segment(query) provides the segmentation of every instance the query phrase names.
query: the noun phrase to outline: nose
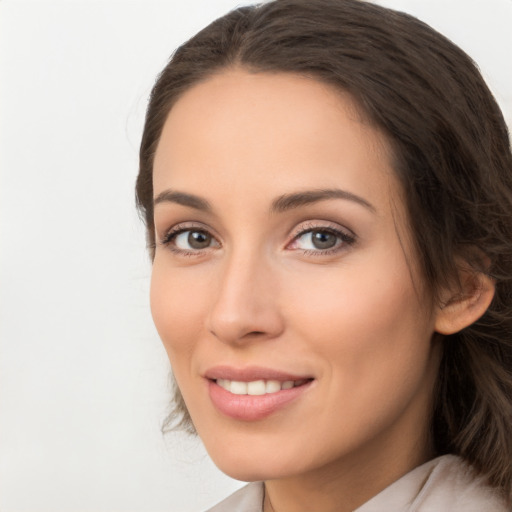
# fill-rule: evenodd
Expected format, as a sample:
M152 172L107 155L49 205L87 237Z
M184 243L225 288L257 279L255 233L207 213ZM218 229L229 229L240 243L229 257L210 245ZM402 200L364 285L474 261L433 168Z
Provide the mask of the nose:
M217 293L213 293L214 299L207 321L207 328L217 339L230 344L243 344L256 339L261 340L277 338L284 330L284 323L278 303L276 272L272 270L271 265L263 260L261 256L244 254L233 255L224 262L217 281Z

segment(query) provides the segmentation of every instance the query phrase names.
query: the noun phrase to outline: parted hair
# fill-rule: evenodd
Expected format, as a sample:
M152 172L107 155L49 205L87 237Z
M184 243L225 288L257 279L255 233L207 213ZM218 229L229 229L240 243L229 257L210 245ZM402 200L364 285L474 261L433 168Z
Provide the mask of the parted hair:
M136 188L137 204L147 226L148 245L153 256L155 244L152 174L154 156L169 110L186 90L225 69L236 67L252 72L286 72L309 76L351 94L365 118L384 133L392 149L394 170L403 190L415 251L424 281L434 301L439 300L439 290L458 279L461 261L475 272L485 272L495 281L496 291L492 303L484 315L472 325L442 340L443 352L433 403L431 431L437 455L451 453L462 456L512 503L512 159L509 135L501 112L472 59L449 40L415 17L360 0L276 0L261 4L239 8L218 19L177 49L156 81L150 97L140 151L140 165ZM176 386L172 412L163 429L177 428L195 431L178 388Z

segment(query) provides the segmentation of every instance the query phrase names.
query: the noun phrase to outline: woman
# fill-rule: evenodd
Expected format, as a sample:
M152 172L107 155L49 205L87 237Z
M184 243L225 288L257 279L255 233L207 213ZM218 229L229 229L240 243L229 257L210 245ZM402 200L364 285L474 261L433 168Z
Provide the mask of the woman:
M170 359L177 385L175 425L198 433L217 466L231 477L253 482L211 511L454 511L509 510L512 493L512 309L512 160L507 130L502 115L471 60L449 41L413 17L357 0L277 0L260 6L239 8L216 21L179 48L153 87L141 146L137 198L146 221L153 262L151 301L153 318Z

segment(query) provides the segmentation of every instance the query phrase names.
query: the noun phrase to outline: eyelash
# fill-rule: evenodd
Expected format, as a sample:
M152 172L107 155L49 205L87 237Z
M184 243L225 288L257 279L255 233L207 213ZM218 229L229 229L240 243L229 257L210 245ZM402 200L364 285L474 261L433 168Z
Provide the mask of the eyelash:
M319 257L331 255L335 254L353 245L356 241L356 235L351 232L342 230L336 227L309 222L301 225L301 226L293 236L291 241L288 246L296 242L306 234L315 232L331 234L337 237L338 241L334 247L326 249L296 249L301 250L303 255Z
M312 250L310 249L295 249L301 251L306 256L313 256L318 257L331 255L341 251L348 246L352 246L356 241L356 235L330 226L309 223L302 226L293 236L291 241L286 245L288 246L296 242L305 235L309 233L317 232L330 234L336 236L339 240L333 248ZM173 244L179 235L188 232L204 233L210 236L220 245L216 238L207 229L193 225L180 225L175 226L165 233L160 242L161 245L167 247L173 252L181 256L190 257L196 257L213 248L209 247L203 249L188 250L179 249Z
M179 235L188 232L206 233L215 240L217 239L205 228L199 227L196 225L186 225L180 224L175 226L165 233L160 242L162 245L168 248L173 252L181 256L191 257L203 254L207 250L212 248L209 247L202 250L198 249L189 251L177 248L173 243Z

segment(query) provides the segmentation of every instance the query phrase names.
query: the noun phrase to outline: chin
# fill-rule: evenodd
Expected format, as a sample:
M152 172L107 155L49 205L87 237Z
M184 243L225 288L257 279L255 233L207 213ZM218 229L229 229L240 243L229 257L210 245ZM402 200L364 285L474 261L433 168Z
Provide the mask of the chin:
M225 474L234 479L247 482L271 480L284 478L294 474L290 467L284 467L281 463L273 464L272 461L248 460L244 457L240 457L233 453L234 456L228 458L224 457L216 458L212 458L217 467Z
M296 441L288 435L284 436L275 431L271 432L265 429L258 433L253 432L242 437L226 434L213 437L206 436L203 441L212 461L224 473L234 479L247 482L284 479L305 473L325 463L324 458L329 458L329 454L315 452L307 447L297 450L297 446L304 446L303 440Z
M293 457L286 453L286 449L279 449L270 439L265 439L260 435L248 435L242 440L226 433L212 437L208 435L202 438L204 444L214 464L225 474L237 480L249 482L282 478L290 475L297 469L300 462ZM278 444L283 446L282 442Z

